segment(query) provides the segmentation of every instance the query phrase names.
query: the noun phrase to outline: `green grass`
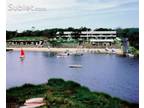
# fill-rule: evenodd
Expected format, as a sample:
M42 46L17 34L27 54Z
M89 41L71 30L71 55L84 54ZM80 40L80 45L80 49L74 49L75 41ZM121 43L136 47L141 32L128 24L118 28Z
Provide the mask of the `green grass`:
M25 36L21 37L15 37L9 40L25 40L26 41L31 40L32 41L43 40L47 39L47 37L41 36Z
M24 102L27 99L35 97L44 97L47 105L40 108L138 108L139 106L138 104L130 103L127 102L117 98L112 97L109 95L104 93L92 92L86 87L82 86L79 84L72 81L65 81L62 79L50 79L47 84L37 85L26 84L21 87L17 87L7 90L7 96L11 96L16 97L18 98L20 102Z

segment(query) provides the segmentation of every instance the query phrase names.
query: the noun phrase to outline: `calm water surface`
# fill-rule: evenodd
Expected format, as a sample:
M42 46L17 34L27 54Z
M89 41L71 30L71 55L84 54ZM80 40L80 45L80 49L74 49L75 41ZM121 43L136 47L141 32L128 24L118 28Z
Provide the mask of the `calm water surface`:
M7 52L7 88L15 87L16 86L20 86L26 83L39 84L47 82L49 78L62 78L66 80L72 80L81 84L89 88L93 91L104 92L110 94L111 96L118 97L125 100L138 103L139 101L139 63L138 59L134 59L125 57L120 57L115 55L97 54L85 54L82 56L70 56L63 58L58 58L54 55L50 53L46 52L26 52L26 56L24 61L22 63L20 60L19 56L19 52ZM70 68L68 66L72 64L78 64L82 65L82 68L76 68L78 69Z

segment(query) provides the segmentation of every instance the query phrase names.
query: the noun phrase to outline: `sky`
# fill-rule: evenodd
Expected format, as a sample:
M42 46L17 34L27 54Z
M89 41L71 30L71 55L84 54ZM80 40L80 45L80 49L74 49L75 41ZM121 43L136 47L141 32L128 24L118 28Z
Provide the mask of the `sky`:
M33 26L34 27L36 27L32 29L39 30L53 28L62 28L73 27L77 28L82 27L88 27L93 29L102 27L103 28L124 28L139 27L139 1L137 0L22 0L7 0L7 25L6 23L7 30L19 30L17 31L31 30Z

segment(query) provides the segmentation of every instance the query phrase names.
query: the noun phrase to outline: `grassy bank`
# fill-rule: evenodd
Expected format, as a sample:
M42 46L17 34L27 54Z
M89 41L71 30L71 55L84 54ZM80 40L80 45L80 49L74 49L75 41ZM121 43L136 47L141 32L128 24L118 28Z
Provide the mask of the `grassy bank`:
M117 98L114 98L108 95L103 93L91 92L88 88L84 87L79 84L72 81L65 81L61 79L50 79L47 84L36 85L26 84L20 87L10 88L12 89L7 90L7 96L13 97L17 97L20 103L22 103L27 99L35 97L43 97L45 98L46 106L40 107L43 108L138 108L138 104L129 103L125 101L121 100Z

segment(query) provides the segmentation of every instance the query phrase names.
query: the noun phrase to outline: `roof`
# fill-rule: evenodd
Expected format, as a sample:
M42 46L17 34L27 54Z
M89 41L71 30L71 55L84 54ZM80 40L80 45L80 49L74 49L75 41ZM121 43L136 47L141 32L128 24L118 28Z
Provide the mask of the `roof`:
M116 31L82 31L81 34L116 34ZM72 34L74 32L70 31L66 31L62 34ZM55 33L58 34L59 34L59 32Z
M81 34L116 34L116 31L83 31L85 32L81 32Z

